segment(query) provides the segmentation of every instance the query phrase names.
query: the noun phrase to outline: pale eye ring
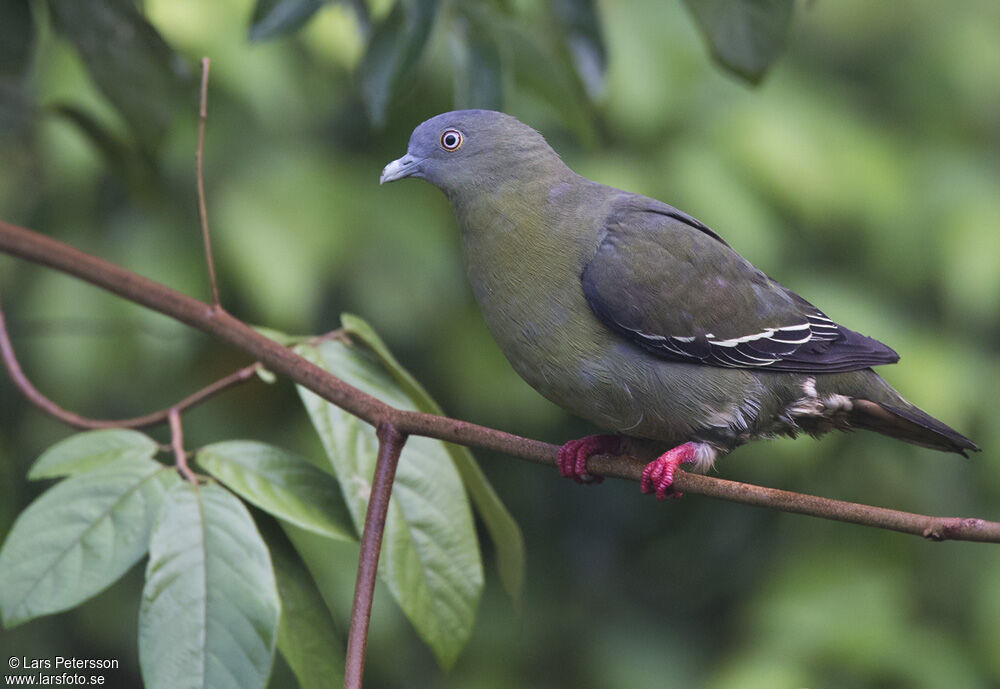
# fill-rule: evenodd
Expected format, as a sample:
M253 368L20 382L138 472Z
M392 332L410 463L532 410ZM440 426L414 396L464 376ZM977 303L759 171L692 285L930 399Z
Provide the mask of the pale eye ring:
M459 130L451 128L442 132L440 139L440 144L443 149L450 152L458 150L462 145L464 141L464 136Z

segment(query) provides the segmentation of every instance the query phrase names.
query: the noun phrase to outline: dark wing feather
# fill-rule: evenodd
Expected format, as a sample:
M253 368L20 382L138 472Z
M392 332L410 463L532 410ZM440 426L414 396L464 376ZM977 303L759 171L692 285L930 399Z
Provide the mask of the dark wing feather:
M898 355L886 345L834 323L812 305L757 270L704 225L677 210L641 197L628 197L618 203L606 222L605 232L593 259L585 266L581 277L584 294L592 310L602 322L642 347L666 359L722 367L818 373L851 371L898 361Z

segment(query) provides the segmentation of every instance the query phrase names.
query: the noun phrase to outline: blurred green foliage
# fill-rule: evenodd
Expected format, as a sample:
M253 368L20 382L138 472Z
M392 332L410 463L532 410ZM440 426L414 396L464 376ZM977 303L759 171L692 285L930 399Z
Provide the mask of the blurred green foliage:
M26 78L0 69L0 217L45 232L196 296L206 296L193 182L196 100L191 81L197 56L213 58L205 177L224 303L240 318L297 333L335 328L342 310L362 314L449 414L557 443L592 430L539 397L511 371L485 330L464 280L452 214L437 190L417 182L378 188L378 171L403 151L413 125L452 106L456 78L451 10L469 5L464 29L521 41L514 50L480 42L466 61L503 61L502 108L542 131L575 170L594 179L666 200L704 220L758 266L848 325L891 344L903 361L880 372L914 402L976 440L986 451L966 461L864 433L750 445L720 463L720 476L928 513L1000 518L1000 416L993 389L1000 376L1000 5L992 1L895 3L819 2L797 5L787 51L756 90L713 67L691 13L679 2L596 3L607 69L596 106L585 83L563 80L567 63L545 58L569 49L552 39L547 5L526 0L449 4L429 27L429 41L385 109L383 127L369 125L362 66L367 34L391 19L391 2L371 2L371 29L355 3L325 3L296 31L264 41L247 40L256 9L251 0L144 0L142 14L173 52L112 81L93 80L87 67L101 52L36 20ZM1000 550L981 544L940 543L688 497L665 506L640 498L634 484L583 489L533 465L476 453L525 531L529 559L522 610L513 611L491 568L471 642L450 673L442 675L384 588L376 596L366 686L520 687L695 686L713 687L992 687L1000 682ZM127 416L164 406L245 361L203 335L51 272L0 256L0 287L22 363L38 387L66 406L94 416ZM119 686L138 684L136 632L141 571L72 613L0 632L4 654L120 658ZM323 451L289 384L249 384L187 414L184 433L190 448L234 437L256 438L316 457ZM23 480L30 462L69 431L34 410L0 377L0 534L41 489ZM345 543L322 595L348 610L356 547ZM72 2L30 3L35 18L72 21ZM121 109L115 90L128 83L154 111ZM0 27L5 68L22 56ZM112 144L91 135L64 108L83 114ZM290 669L279 663L271 685L290 686Z

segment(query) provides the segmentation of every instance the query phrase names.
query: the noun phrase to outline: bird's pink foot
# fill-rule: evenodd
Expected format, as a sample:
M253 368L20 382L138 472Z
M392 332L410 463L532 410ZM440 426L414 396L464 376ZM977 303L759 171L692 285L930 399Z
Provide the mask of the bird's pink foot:
M657 500L680 497L682 494L672 489L674 475L679 465L683 463L692 463L696 461L699 447L698 443L688 442L674 448L665 453L647 465L642 472L640 490L644 495L655 491Z
M592 435L567 442L559 450L557 463L561 477L574 478L575 482L588 484L603 482L603 477L590 475L587 471L587 461L590 456L605 454L617 454L621 449L621 437L614 435Z

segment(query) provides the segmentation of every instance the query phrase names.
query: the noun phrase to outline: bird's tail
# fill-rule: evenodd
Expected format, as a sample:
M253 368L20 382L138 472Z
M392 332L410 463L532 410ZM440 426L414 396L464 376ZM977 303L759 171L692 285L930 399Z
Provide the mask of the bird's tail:
M879 378L884 388L884 394L869 395L879 399L854 398L848 420L851 426L874 431L912 444L948 452L953 452L967 456L965 451L980 451L979 447L972 441L947 425L907 402L890 386Z

